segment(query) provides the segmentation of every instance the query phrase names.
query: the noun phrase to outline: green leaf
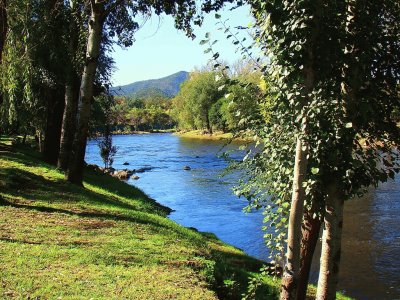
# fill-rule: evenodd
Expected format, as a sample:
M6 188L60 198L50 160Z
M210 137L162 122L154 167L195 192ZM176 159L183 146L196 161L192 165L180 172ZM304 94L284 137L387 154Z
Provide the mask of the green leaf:
M319 168L314 167L312 168L311 169L311 173L315 175L319 173Z

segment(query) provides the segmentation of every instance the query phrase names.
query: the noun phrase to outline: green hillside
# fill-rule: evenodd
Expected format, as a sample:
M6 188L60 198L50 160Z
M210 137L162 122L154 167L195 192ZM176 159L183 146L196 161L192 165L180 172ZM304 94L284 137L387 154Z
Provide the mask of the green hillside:
M154 79L135 82L127 85L119 86L111 88L111 92L115 95L126 96L136 96L143 97L151 95L159 95L167 97L173 97L179 92L181 84L188 79L189 73L185 71L181 71L174 74L158 79Z

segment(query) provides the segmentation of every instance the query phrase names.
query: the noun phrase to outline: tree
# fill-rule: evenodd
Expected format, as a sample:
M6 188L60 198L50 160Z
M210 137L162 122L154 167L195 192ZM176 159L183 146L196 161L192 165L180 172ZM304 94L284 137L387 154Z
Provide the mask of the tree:
M8 3L9 38L5 50L5 65L3 71L2 89L6 98L2 108L8 116L4 125L12 127L18 132L24 134L37 134L41 141L44 136L43 147L40 147L47 162L55 163L58 155L60 132L63 109L63 90L65 59L64 45L65 37L64 2L56 0L43 1L19 2L12 1Z
M8 28L7 13L7 1L5 0L1 0L0 3L0 65L2 62L2 58L4 46L5 45ZM0 105L2 101L0 99Z
M133 32L138 28L138 24L133 20L136 16L141 14L148 15L153 11L158 15L164 13L175 16L175 25L180 29L185 29L188 36L193 36L191 25L192 19L197 24L201 24L201 18L196 15L196 8L195 3L181 0L177 1L128 1L118 0L107 2L96 0L91 0L89 4L90 12L90 18L88 24L88 38L87 42L85 63L80 88L80 96L79 100L76 133L74 138L72 156L71 156L67 173L67 179L71 182L80 185L82 185L83 167L91 103L93 95L93 87L101 45L103 34L104 24L108 32L112 36L117 36L120 44L126 46L131 46L133 39ZM207 10L208 6L203 9Z
M66 171L68 166L70 154L72 150L73 139L75 132L75 122L78 108L79 88L79 76L80 72L83 67L80 62L83 61L84 54L82 45L79 41L84 40L82 29L83 25L82 23L83 14L81 6L77 0L70 1L70 6L67 10L68 22L69 26L67 32L68 39L67 54L68 62L65 68L65 106L63 114L60 142L60 149L57 164L58 168Z
M335 149L338 153L334 171L327 172L324 179L330 190L325 203L324 226L322 245L321 264L317 295L317 299L334 299L338 277L340 258L344 200L351 198L355 194L362 194L366 187L394 177L395 172L399 171L399 156L398 152L399 138L399 129L392 112L399 107L400 52L398 39L400 35L400 4L395 1L384 1L380 3L359 0L346 2L346 18L342 24L341 31L344 35L342 45L343 54L342 58L341 103L342 109L338 115L347 130L336 135ZM327 177L333 175L335 179L328 185ZM365 140L365 145L360 144L360 140Z
M0 65L1 67L2 63L3 52L6 40L8 28L7 11L7 4L6 0L0 0ZM0 90L0 105L2 105L3 101L3 92L1 88Z
M43 33L46 23L42 21L45 14L45 7L49 2L33 3L12 2L8 3L7 12L8 28L7 41L4 50L1 78L1 87L3 95L3 102L1 106L1 112L3 116L0 120L3 129L9 132L28 134L36 134L40 139L39 148L43 151L42 142L43 133L46 129L47 115L46 102L54 91L54 83L57 82L56 74L47 62L49 61L46 52L40 51L40 49L48 35Z
M265 125L252 126L263 145L262 151L246 157L244 165L249 167L247 181L237 192L249 198L251 207L264 206L268 212L266 220L279 229L275 239L268 242L278 251L282 249L279 241L284 239L283 230L288 220L290 185L294 180L289 179L295 164L288 163L295 154L293 134L297 134L309 147L300 147L309 151L307 167L302 185L305 189L302 245L301 254L290 252L299 251L298 242L290 239L287 244L296 244L296 250L292 247L288 252L300 258L302 270L288 266L289 277L301 276L302 286L294 287L295 280L284 283L283 297L294 298L298 290L298 300L305 297L309 266L320 224L320 219L324 218L323 252L318 297L324 299L334 299L339 265L343 201L365 191L366 187L386 180L399 170L397 150L399 131L392 113L399 106L399 49L398 45L399 29L399 4L392 1L377 4L371 1L338 2L324 5L321 1L281 2L250 1L259 26L256 35L271 63L265 68L267 81L271 86L267 94L272 98L271 113ZM298 222L293 228L299 238L300 227ZM303 216L303 212L300 208L295 216ZM368 140L363 146L359 140Z
M191 73L189 80L183 83L180 91L174 99L173 101L174 113L180 127L184 129L204 129L211 133L212 133L212 124L210 120L210 112L211 108L224 94L224 90L219 88L221 84L215 80L217 73L206 71L204 72L195 72Z
M103 160L105 166L105 170L111 168L114 160L114 157L117 151L117 147L113 145L112 138L112 134L110 130L110 126L108 123L105 127L104 135L102 139L98 144L100 150L100 154Z

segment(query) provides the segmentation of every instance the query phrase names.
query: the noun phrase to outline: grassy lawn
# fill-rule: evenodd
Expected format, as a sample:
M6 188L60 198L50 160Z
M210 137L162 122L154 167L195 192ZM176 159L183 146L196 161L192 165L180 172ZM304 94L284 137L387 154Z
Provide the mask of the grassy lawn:
M138 189L106 175L87 170L85 174L84 188L71 185L64 180L64 175L53 167L42 162L38 153L26 146L13 147L8 139L0 137L0 299L224 299L240 299L247 288L248 278L256 275L261 265L259 261L247 256L243 252L216 239L214 235L202 233L181 226L166 218L169 209L158 204ZM279 282L268 276L257 291L256 299L276 299Z

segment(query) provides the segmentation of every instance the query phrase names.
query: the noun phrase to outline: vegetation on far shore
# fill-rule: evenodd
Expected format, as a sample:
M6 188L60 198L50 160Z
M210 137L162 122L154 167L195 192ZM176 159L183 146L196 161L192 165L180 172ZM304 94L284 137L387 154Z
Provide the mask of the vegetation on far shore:
M229 141L231 140L235 142L247 142L252 141L250 137L241 136L243 137L236 137L233 133L227 132L215 131L212 133L205 132L204 130L193 130L189 131L177 131L173 134L184 138L196 139L209 140L224 140Z

